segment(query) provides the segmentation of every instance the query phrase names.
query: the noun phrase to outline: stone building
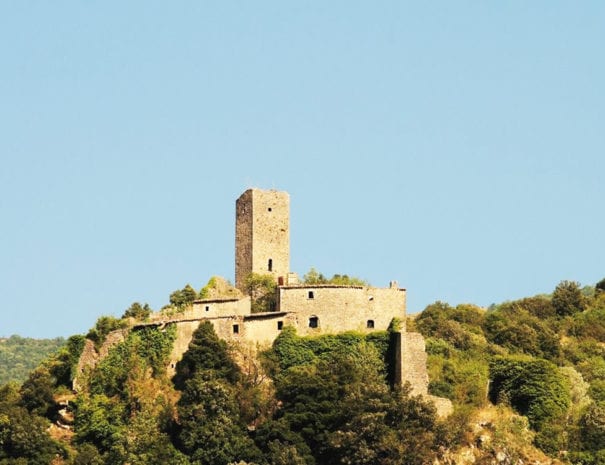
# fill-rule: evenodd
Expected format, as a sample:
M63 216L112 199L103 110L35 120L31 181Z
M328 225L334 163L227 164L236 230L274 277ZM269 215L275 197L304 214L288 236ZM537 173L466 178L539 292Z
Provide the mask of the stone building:
M369 332L388 329L395 319L400 323L395 338L395 382L402 385L409 381L413 393L430 397L435 403L441 416L450 412L451 404L448 400L428 396L428 379L424 341L420 334L405 332L406 290L398 287L394 280L385 288L300 283L296 274L290 271L289 212L289 193L272 190L248 189L236 200L235 243L235 279L238 290L229 295L197 300L186 311L169 316L160 312L152 316L148 322L135 322L134 326L175 324L177 329L177 335L167 372L173 373L176 363L181 359L201 321L210 321L219 337L231 343L256 348L269 346L286 326L293 326L299 335L309 336L350 331ZM252 314L251 297L245 294L245 279L251 273L271 275L276 283L276 310ZM103 354L94 352L94 344L88 344L80 361L79 372L99 361ZM100 351L106 355L110 345L123 340L123 335L113 335Z
M251 273L270 274L277 279L286 277L289 271L289 193L271 190L248 189L236 200L235 260L235 282L238 289L243 290L246 277Z

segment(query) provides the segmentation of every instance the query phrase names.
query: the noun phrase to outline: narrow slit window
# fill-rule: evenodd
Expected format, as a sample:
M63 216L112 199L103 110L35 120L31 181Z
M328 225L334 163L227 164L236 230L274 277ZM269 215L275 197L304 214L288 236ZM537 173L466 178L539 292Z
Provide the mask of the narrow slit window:
M308 294L308 299L314 299L314 291L309 291Z
M234 324L233 327L233 334L239 334L239 326L238 324Z
M319 326L319 321L318 317L314 316L313 316L309 318L309 327L312 328L318 328Z
M268 261L268 271L273 271L273 262L271 258Z
M373 329L375 327L374 322L374 320L367 320L367 328L369 329Z
M277 324L277 329L281 331L283 328L283 321L278 321Z
M210 309L210 307L209 306L205 306L205 310L207 313Z

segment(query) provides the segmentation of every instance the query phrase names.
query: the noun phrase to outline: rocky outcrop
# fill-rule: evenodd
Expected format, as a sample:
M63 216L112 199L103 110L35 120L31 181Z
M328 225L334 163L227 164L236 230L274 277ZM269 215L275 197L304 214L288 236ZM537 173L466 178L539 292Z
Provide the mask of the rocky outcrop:
M92 369L104 358L108 355L110 349L117 344L124 341L130 330L129 328L113 330L112 332L108 333L104 341L98 350L93 340L86 339L84 348L80 357L72 384L72 389L77 392L82 388L81 381L83 376L87 371Z

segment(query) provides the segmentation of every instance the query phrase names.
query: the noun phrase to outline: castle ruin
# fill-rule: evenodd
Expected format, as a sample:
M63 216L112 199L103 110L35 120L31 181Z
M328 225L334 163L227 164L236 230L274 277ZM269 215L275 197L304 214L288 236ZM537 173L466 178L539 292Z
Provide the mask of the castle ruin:
M176 364L187 350L193 334L201 322L206 320L212 323L219 338L234 344L244 344L256 347L269 347L285 326L293 326L299 335L308 336L354 331L367 332L388 330L395 319L400 324L395 336L395 383L399 385L410 384L412 394L432 398L441 416L452 410L449 400L428 396L428 379L424 338L420 334L407 332L405 327L406 307L406 290L398 287L394 280L387 288L300 283L296 273L290 272L289 209L289 194L284 191L248 189L236 200L235 243L235 284L242 294L195 300L189 309L167 318L162 312L154 314L147 322L136 322L135 326L176 324L177 335L167 372L173 373ZM276 284L276 307L272 311L253 313L251 297L245 294L245 282L250 273L272 276ZM124 337L116 334L109 338L98 354L89 340L78 368L79 374L88 366L94 366L111 345L120 341Z

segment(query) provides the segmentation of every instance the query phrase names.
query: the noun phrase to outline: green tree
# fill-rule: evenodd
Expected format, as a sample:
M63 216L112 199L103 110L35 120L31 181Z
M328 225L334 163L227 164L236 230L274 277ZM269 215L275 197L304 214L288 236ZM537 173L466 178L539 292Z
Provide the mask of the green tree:
M276 283L274 278L270 275L251 273L246 276L244 284L246 292L251 297L252 303L252 313L262 312L275 311L276 307Z
M192 340L187 351L176 365L176 373L173 379L175 386L180 390L184 389L186 380L193 378L196 373L205 372L210 372L209 377L224 379L231 383L237 382L240 378L241 374L238 367L231 358L227 344L217 336L211 323L207 321L202 321L197 330L193 333Z
M169 298L170 304L178 308L184 307L192 304L196 299L198 295L197 293L189 283L183 289L175 291L171 294Z
M595 289L598 293L603 292L605 291L605 278L604 278L598 282L595 287Z
M550 328L547 322L531 314L516 302L504 304L487 314L484 325L485 335L488 341L506 348L515 353L524 353L552 360L556 360L560 355L561 351L560 336Z
M32 372L27 380L23 384L20 391L21 400L20 404L30 412L40 416L50 416L55 405L53 396L53 392L55 381L46 367L42 366Z
M560 316L566 316L581 312L587 307L587 302L586 297L583 295L579 282L563 280L557 285L552 296L552 304L556 312Z
M104 465L103 459L96 447L88 443L83 443L78 449L78 451L73 463L75 465Z
M82 335L75 335L68 338L67 344L58 351L46 364L48 366L50 373L56 381L57 386L60 385L70 388L72 387L72 382L76 373L75 372L79 359L85 345L85 337Z
M410 399L405 391L391 391L387 383L381 356L374 345L360 341L354 348L336 345L333 350L324 351L314 362L290 366L276 378L277 396L282 404L278 417L293 433L302 437L319 465L341 463L421 464L431 460L439 443L437 436L433 409L418 399ZM296 447L301 457L305 457L303 448Z
M0 461L7 458L9 464L16 463L22 463L30 465L48 465L58 455L65 455L63 451L56 442L51 439L47 432L48 426L48 421L36 415L30 415L25 409L17 407L11 407L0 410Z
M78 444L88 443L94 445L100 453L106 455L112 451L114 456L119 454L123 459L126 428L125 422L126 414L125 405L117 398L110 398L102 394L97 394L92 396L79 396L75 405L75 415L74 428L76 433L75 439Z
M181 450L189 456L196 463L204 465L224 465L241 460L253 462L260 458L260 452L249 437L246 431L245 426L239 423L238 407L236 399L237 393L234 388L224 381L217 379L207 379L208 373L198 373L191 379L187 380L182 396L177 405L179 417L179 430L178 439Z
M128 309L126 309L122 317L123 318L133 318L137 320L143 320L147 319L150 315L152 310L151 310L150 306L146 303L142 305L138 302L134 302Z
M580 422L580 426L582 445L586 450L597 451L605 448L605 405L601 404L592 403L586 411Z
M327 279L323 274L319 273L316 269L312 267L303 277L303 282L306 284L322 284L327 283Z
M565 447L566 435L564 429L564 420L570 406L571 399L569 382L555 365L545 360L522 357L495 357L490 364L490 399L495 402L504 400L520 413L527 416L531 426L538 432L536 443L549 452L555 452Z

